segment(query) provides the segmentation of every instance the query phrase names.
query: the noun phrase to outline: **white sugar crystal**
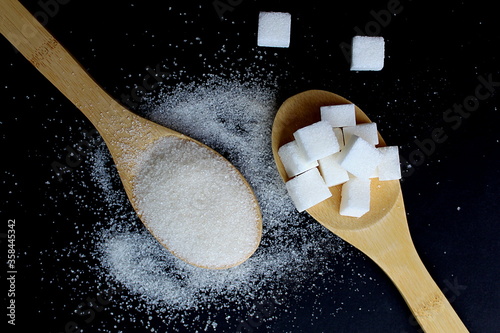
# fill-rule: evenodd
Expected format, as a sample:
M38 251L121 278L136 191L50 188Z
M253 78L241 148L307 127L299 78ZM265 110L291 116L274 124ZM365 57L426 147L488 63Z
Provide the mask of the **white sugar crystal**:
M338 185L344 183L349 180L349 176L347 171L343 168L342 168L338 162L338 157L339 153L331 155L319 160L319 169L325 181L326 185L330 187Z
M352 50L351 71L380 71L384 67L385 47L385 42L383 37L355 36L352 41Z
M340 146L333 129L328 122L321 121L302 128L296 131L293 135L295 138L299 147L305 154L307 161L315 161L338 152L340 151Z
M333 130L338 141L340 150L342 150L343 149L345 145L343 132L342 128L333 128Z
M365 178L367 179L373 175L381 159L381 153L374 146L363 139L355 135L352 135L344 148L339 155L340 165L350 173L359 178Z
M316 167L303 173L290 180L286 183L286 187L291 198L297 210L301 212L327 199L332 195Z
M320 107L321 120L329 122L332 127L336 127L355 126L356 124L355 112L355 108L354 104L341 104L337 105L324 106Z
M258 35L258 46L287 48L290 44L291 24L291 16L289 13L277 12L259 12Z
M359 124L355 126L349 127L344 127L343 130L344 138L345 142L349 141L350 137L353 135L360 137L366 141L373 145L377 145L379 143L377 127L376 123L362 123L364 124Z
M341 199L340 208L340 215L355 217L360 217L369 211L370 207L370 180L368 179L352 178L342 185Z
M376 149L381 153L381 160L377 168L378 176L379 180L383 181L390 180L396 180L401 179L401 172L399 156L399 150L397 146L389 146L385 147L381 147Z
M297 145L296 141L292 141L284 145L279 148L278 153L288 176L291 177L295 176L314 167L318 166L317 161L308 162L302 152Z
M134 194L140 214L154 235L174 253L194 265L210 268L221 268L239 264L252 254L259 242L258 213L253 196L238 173L220 156L194 142L171 136L163 138L154 143L141 160L134 186Z

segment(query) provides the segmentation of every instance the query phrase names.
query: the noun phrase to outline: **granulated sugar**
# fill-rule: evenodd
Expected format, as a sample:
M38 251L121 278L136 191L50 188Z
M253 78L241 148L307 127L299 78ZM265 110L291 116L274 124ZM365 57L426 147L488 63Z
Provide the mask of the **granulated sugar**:
M207 268L225 268L234 266L246 260L255 250L260 240L260 211L251 191L237 171L224 159L207 148L189 140L168 136L152 144L140 161L134 187L134 195L140 214L155 237L177 256L194 265Z
M329 278L336 276L324 259L343 255L342 244L336 237L306 215L297 213L286 192L285 186L276 169L271 148L271 127L277 107L272 85L249 79L243 81L213 77L195 83L164 88L165 93L150 98L144 106L144 115L150 119L194 138L215 149L237 167L253 188L261 208L263 220L263 230L261 244L250 258L237 267L221 270L208 270L190 265L173 256L145 229L130 209L123 195L117 196L116 192L120 187L119 181L109 166L113 162L104 147L92 160L93 177L110 209L102 213L104 222L97 224L93 242L96 246L93 255L99 263L94 270L100 278L100 290L111 292L118 287L122 290L113 305L128 315L116 321L141 320L146 312L163 323L163 328L184 327L190 331L214 330L218 323L235 328L239 324L238 314L254 307L257 301L272 300L273 305L290 298L307 281L317 278ZM155 331L156 324L147 322L146 328ZM193 317L193 309L198 314Z

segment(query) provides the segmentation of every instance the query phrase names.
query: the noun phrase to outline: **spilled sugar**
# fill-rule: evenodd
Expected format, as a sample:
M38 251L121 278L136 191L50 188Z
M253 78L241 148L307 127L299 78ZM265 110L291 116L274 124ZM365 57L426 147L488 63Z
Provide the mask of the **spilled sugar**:
M100 191L98 201L108 208L94 212L102 219L91 236L94 247L93 256L99 263L92 269L98 277L98 288L100 293L115 295L112 303L118 313L127 313L115 319L114 325L137 321L154 332L160 320L168 331L182 327L191 331L213 330L217 322L236 328L241 320L238 316L263 302L272 301L274 305L287 300L299 290L305 281L313 282L315 278L337 279L325 259L339 257L347 252L342 251L343 243L321 226L295 210L286 192L284 184L276 171L271 148L271 126L277 108L275 94L271 84L249 78L242 80L211 77L198 82L164 89L164 93L150 98L144 106L144 115L152 120L199 140L219 152L238 168L253 188L262 210L263 228L261 244L253 255L238 267L222 270L209 270L192 266L174 257L145 229L128 204L109 154L103 144L91 160L91 172L93 181ZM145 313L157 319L144 320Z
M246 260L255 250L260 240L260 213L252 193L238 172L224 159L207 148L192 141L169 135L157 141L144 153L138 167L134 188L134 195L140 214L155 237L178 257L196 266L217 269L235 266Z

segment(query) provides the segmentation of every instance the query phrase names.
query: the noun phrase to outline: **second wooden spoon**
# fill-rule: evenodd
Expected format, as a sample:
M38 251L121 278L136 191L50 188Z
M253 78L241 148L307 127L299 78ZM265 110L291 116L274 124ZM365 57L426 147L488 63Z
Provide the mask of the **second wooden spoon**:
M380 266L392 280L401 293L421 327L428 333L452 333L468 332L466 328L442 292L433 280L421 261L415 249L409 233L401 190L399 181L380 181L373 179L371 183L371 202L370 211L359 218L343 216L339 214L341 186L331 187L332 197L310 208L306 211L320 223L328 229L363 252ZM320 106L352 103L346 99L329 91L311 90L296 95L286 100L277 112L272 129L272 149L279 173L286 182L288 177L278 155L279 147L293 140L293 133L298 129L320 120ZM365 123L370 122L369 118L356 106L356 123ZM380 146L385 146L385 141L379 136Z

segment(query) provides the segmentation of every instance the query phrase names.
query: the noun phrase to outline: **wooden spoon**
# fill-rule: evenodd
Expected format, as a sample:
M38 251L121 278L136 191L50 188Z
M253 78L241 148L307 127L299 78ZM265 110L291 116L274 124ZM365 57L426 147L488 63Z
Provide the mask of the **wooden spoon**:
M306 211L320 223L332 232L359 249L378 264L392 280L401 293L421 327L428 333L468 332L466 328L459 318L442 292L433 280L424 266L415 249L409 233L401 190L399 181L379 181L375 177L371 183L371 204L370 211L361 217L356 218L339 215L341 185L330 188L333 197L310 208ZM326 91L311 90L296 95L286 100L277 112L272 129L272 149L279 173L286 183L289 179L278 155L278 148L293 140L293 133L298 129L320 120L320 106L352 103L341 96ZM365 123L370 122L369 118L356 106L356 123ZM385 142L379 134L380 146L385 146Z
M113 157L126 192L135 210L138 211L133 192L135 172L140 157L148 146L162 137L172 136L185 140L189 140L196 143L222 158L218 153L201 143L189 137L138 116L127 110L99 87L77 62L39 22L16 0L0 0L0 31L26 58L76 106L80 109L99 131ZM237 172L243 181L246 190L251 193L254 203L258 232L258 238L253 251L258 247L262 231L262 219L259 206L252 189L245 179L230 162L224 159L227 164ZM236 266L251 256L252 252L242 261L230 266L204 268L226 268ZM146 221L140 216L146 227L154 234ZM186 261L181 254L172 251L173 254Z

